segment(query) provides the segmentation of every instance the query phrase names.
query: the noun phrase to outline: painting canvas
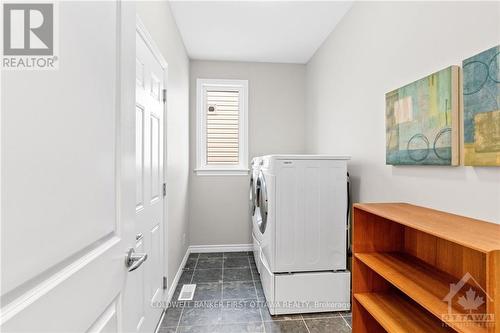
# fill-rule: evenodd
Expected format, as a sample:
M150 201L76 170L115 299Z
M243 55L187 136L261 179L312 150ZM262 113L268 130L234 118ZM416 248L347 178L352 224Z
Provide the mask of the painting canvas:
M459 165L459 118L458 66L452 66L386 94L386 163L392 165Z
M475 166L500 166L500 61L499 57L500 51L500 46L496 46L470 58L463 61L463 94L464 116L464 164Z

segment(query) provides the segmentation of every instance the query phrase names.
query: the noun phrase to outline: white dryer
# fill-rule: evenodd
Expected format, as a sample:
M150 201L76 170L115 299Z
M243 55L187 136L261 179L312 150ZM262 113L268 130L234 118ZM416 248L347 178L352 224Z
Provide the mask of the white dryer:
M262 158L260 157L256 157L252 159L251 166L250 184L249 193L249 204L252 227L253 251L254 257L256 264L258 272L260 273L260 256L262 237L262 233L259 232L259 225L261 218L260 211L258 205L258 197L259 193L257 185L257 180L259 175Z
M261 218L258 224L261 237L260 270L262 284L271 314L279 314L309 312L340 311L350 310L350 272L346 270L347 252L347 223L346 219L347 201L347 157L314 155L271 155L262 157L262 164L257 181L258 203Z

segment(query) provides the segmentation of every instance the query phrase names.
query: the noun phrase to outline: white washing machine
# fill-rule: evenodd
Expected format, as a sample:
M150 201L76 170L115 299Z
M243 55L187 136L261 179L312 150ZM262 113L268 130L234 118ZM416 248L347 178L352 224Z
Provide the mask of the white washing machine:
M271 155L262 157L262 164L257 181L258 207L261 216L258 230L262 238L260 246L261 250L259 261L261 279L268 306L271 314L278 314L333 311L344 311L350 309L350 273L347 269L347 223L346 219L347 201L347 157L312 155Z
M251 166L251 170L249 195L249 199L250 213L252 225L253 252L258 272L260 273L260 255L262 238L262 234L259 230L259 225L261 222L261 218L260 211L258 207L258 195L257 180L259 175L262 158L260 157L256 157L252 159Z

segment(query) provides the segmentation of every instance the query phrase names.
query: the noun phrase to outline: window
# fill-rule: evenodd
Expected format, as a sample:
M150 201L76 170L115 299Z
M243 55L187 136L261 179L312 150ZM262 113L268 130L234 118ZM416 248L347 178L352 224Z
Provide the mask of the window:
M201 175L236 174L244 175L248 173L247 115L248 101L248 80L227 80L197 79L197 167L195 171Z

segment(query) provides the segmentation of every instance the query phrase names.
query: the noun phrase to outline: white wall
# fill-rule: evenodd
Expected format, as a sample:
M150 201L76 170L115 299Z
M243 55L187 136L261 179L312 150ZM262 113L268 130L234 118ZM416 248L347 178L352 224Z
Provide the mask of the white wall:
M167 144L167 212L168 234L168 282L171 283L179 267L188 246L186 236L188 229L188 192L189 170L189 60L183 43L172 15L168 1L152 1L148 2L137 2L137 12L146 27L168 63L167 110L166 122Z
M196 142L195 138L196 128L196 78L233 79L249 79L249 161L255 156L273 153L304 153L305 65L204 61L191 61L190 76L190 101L191 117L190 122L191 138L190 221L189 233L191 245L251 244L251 230L248 206L249 176L198 176L191 172L196 163Z
M500 223L500 168L462 167L394 167L385 165L385 93L405 84L453 64L460 65L462 60L500 43L500 3L430 2L361 2L355 4L317 52L307 66L306 82L307 92L306 134L308 151L313 153L351 154L350 172L354 180L354 200L364 202L405 201L490 221Z

